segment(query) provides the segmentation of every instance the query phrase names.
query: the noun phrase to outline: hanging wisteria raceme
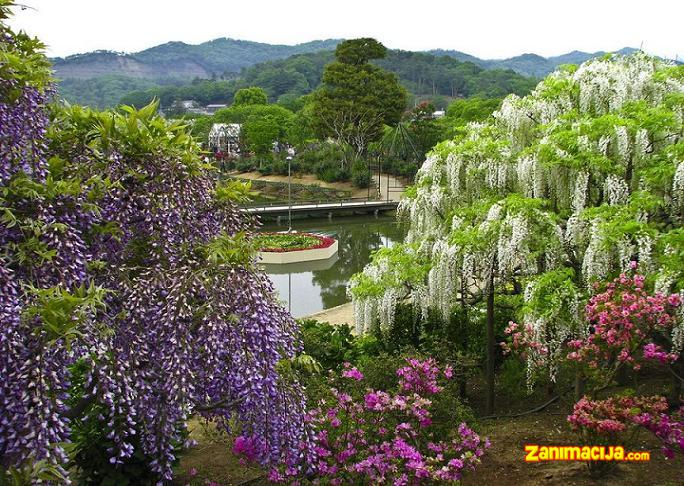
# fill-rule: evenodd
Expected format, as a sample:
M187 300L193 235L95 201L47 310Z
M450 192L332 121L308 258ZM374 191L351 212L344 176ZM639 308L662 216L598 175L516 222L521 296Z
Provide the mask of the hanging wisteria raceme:
M176 452L184 440L185 419L197 412L226 429L248 435L261 444L257 460L274 464L286 458L293 464L307 463L309 433L305 428L303 395L298 383L279 374L278 363L300 351L296 323L276 301L270 281L256 270L249 237L256 223L241 214L230 198L240 196L238 187L218 185L200 159L199 150L182 126L170 124L155 115L156 106L113 113L99 113L77 107L54 108L51 121L45 104L51 91L46 59L40 54L41 44L0 25L2 49L13 53L0 81L0 205L5 213L0 223L0 353L0 458L2 470L35 472L37 464L49 464L54 478L70 482L65 445L72 440L73 429L94 426L112 444L106 452L112 467L122 466L135 455L144 459L158 481L170 481ZM78 387L73 383L75 366L85 370ZM8 16L6 2L1 1L0 21Z
M60 292L67 287L74 288L84 283L86 254L81 237L82 226L77 228L73 223L82 219L76 213L77 198L49 184L45 134L47 130L48 116L45 107L50 90L45 58L28 56L41 45L23 34L15 36L0 23L0 45L7 56L3 58L3 73L11 73L0 78L0 190L0 206L4 210L0 225L0 370L3 378L0 387L0 465L5 467L46 460L54 465L58 474L67 474L61 466L68 460L61 443L68 441L69 432L68 419L63 415L69 379L67 368L74 358L65 347L66 335L56 335L39 315L48 299L55 307L65 303ZM0 4L0 22L6 17L7 9ZM61 282L65 285L51 289Z
M394 298L420 300L439 310L446 319L463 294L479 297L493 274L495 288L513 279L536 288L546 274L562 270L568 297L548 300L559 308L534 311L526 301L527 316L546 349L555 349L571 335L582 335L582 301L592 293L591 282L609 278L626 269L631 260L638 259L643 270L653 275L663 293L684 288L683 237L679 226L684 214L684 69L640 53L592 60L579 67L562 68L542 81L530 95L521 98L511 94L488 122L470 125L458 139L441 143L432 150L400 205L400 215L410 223L407 239L413 246L412 254L398 246L395 252L404 254L403 268L412 269L411 256L425 272L401 271L374 263L350 283L350 293L367 311L361 329L370 329L381 318L377 311L386 295L376 285L382 281ZM547 355L534 360L554 372ZM384 254L383 259L392 261L392 254Z

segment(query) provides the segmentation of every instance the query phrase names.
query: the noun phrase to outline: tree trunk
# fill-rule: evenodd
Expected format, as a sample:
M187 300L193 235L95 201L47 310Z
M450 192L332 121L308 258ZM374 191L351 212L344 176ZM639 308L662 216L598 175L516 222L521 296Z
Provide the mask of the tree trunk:
M682 378L684 378L684 358L680 357L677 361L670 366L673 373L672 378L672 386L670 395L668 398L669 405L675 409L679 408L682 404Z
M487 289L486 329L487 348L486 371L487 388L486 391L486 415L493 414L494 405L495 383L495 374L494 370L495 350L494 327L494 274L492 271Z
M461 333L462 339L461 345L463 354L467 354L468 343L469 339L468 333L469 327L468 316L468 312L465 295L466 286L461 276L461 287L460 291L461 295L461 302L462 314L461 312L463 332ZM459 394L460 398L465 399L467 398L467 374L464 370L460 377L459 388Z
M577 369L575 373L574 390L574 394L575 402L579 401L584 395L585 389L586 381L581 370Z

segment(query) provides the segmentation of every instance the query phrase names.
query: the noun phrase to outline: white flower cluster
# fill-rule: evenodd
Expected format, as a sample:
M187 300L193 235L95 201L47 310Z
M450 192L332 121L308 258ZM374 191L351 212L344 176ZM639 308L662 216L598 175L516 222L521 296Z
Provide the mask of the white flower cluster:
M684 305L680 305L678 315L678 322L673 328L671 336L672 343L672 347L671 352L676 353L681 352L684 348ZM680 297L684 303L684 289L680 293Z
M646 233L609 241L602 225L610 223L588 211L602 193L604 202L615 207L628 204L632 183L645 190L649 179L637 171L649 164L648 158L674 140L652 131L646 123L633 131L629 123L593 124L596 117L613 113L632 101L643 101L649 106L658 106L669 93L684 93L684 81L675 76L662 76L663 62L639 53L632 56L593 60L574 70L563 70L550 75L527 97L508 96L490 122L469 125L461 141L441 143L428 157L416 176L415 193L400 202L399 212L411 222L406 241L419 244L419 253L431 257L432 265L424 285L412 288L412 301L425 313L428 306L435 308L446 318L457 301L460 287L485 283L495 259L502 275L517 271L525 275L535 274L537 264L547 270L563 264L571 257L581 260L582 277L587 282L606 278L617 264L625 269L633 255L638 254L641 268L655 271L654 238ZM455 247L448 238L466 222L454 214L459 208L497 196L503 199L512 192L527 198L548 198L557 216L568 218L565 222L550 221L541 226L537 220L494 203L477 230L492 235L485 248ZM355 299L358 331L363 333L374 320L388 326L394 316L389 307L405 296L397 292L372 299ZM684 161L677 161L669 202L673 218L678 222L684 208ZM555 334L553 319L530 316L542 333ZM644 210L637 216L640 223L648 224L649 215ZM633 181L624 178L629 163L635 175ZM605 176L607 163L614 164L616 174ZM675 116L682 123L684 110L674 107ZM545 338L552 345L566 332L561 329L555 338ZM662 288L670 284L664 278L659 280ZM545 247L540 239L554 242ZM389 270L365 269L364 273Z
M448 194L446 190L438 184L433 184L430 186L422 186L418 187L415 198L405 198L401 200L398 208L398 212L401 217L406 217L411 223L407 236L406 241L409 242L421 241L430 237L437 237L442 236L444 229L444 222L443 217L446 211Z
M617 256L620 263L620 267L622 271L627 271L631 262L635 249L634 245L632 245L630 239L626 237L622 237L618 242L616 246L617 250Z
M684 207L684 162L680 162L677 166L673 180L672 191L672 199L673 215L678 216Z
M544 196L544 173L543 169L535 157L529 156L522 156L517 160L516 173L518 182L525 197L536 198L540 198Z
M619 125L615 127L615 135L616 149L618 157L618 161L626 165L628 160L631 155L631 144L627 127Z
M623 205L628 202L629 194L629 188L627 182L622 178L613 174L609 174L605 179L604 188L604 194L609 205Z
M652 250L653 244L653 239L650 235L643 233L637 235L636 239L637 241L637 250L638 254L640 271L647 273L651 271L653 266Z
M602 279L607 276L610 268L610 250L605 240L605 237L601 229L602 220L596 219L592 221L590 232L590 239L589 244L585 252L582 265L582 271L586 281L588 282L594 279Z
M587 196L589 177L589 173L585 171L580 171L575 179L573 196L572 201L572 205L573 213L576 214L580 213L585 207Z
M459 256L458 247L446 244L444 241L438 240L434 245L432 252L432 258L434 263L428 275L427 293L430 307L438 309L445 320L448 319L458 297L460 277L459 272Z
M665 91L669 91L668 86L654 83L653 74L658 66L653 59L643 54L636 54L628 57L617 56L612 59L600 59L589 61L580 66L573 76L579 87L579 106L581 112L599 115L618 110L628 101L639 100L659 101Z
M528 251L526 244L526 240L530 233L527 218L518 214L513 215L508 214L500 227L499 236L497 243L497 255L499 271L501 274L512 275L515 268L520 265L526 267L528 263L527 261Z
M531 325L533 332L532 339L543 346L546 352L541 352L536 349L528 349L527 366L527 385L530 390L533 384L534 371L541 366L547 367L551 381L555 381L558 369L559 358L566 340L575 335L585 335L587 330L580 317L579 295L573 291L558 294L555 300L557 306L551 309L529 310L522 321L527 325ZM527 305L543 293L553 293L558 290L545 288L537 281L532 281L525 287L524 298Z

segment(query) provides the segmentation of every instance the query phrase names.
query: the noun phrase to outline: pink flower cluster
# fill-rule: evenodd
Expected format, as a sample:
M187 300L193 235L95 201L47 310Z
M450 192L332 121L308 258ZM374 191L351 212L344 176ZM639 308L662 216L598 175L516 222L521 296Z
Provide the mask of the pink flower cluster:
M350 363L346 362L344 364L344 370L342 373L342 377L349 378L354 380L359 381L363 380L364 376L356 367L351 367Z
M521 325L510 320L508 325L504 331L509 337L507 342L502 342L501 344L504 354L517 353L526 360L530 355L534 357L536 365L542 365L545 358L549 352L546 345L534 339L534 331L531 324Z
M664 413L651 413L645 412L634 417L634 422L644 427L656 435L662 441L663 445L662 451L667 458L672 458L677 451L684 454L684 405L679 410L671 415Z
M635 425L634 418L641 413L664 413L668 407L666 399L660 396L646 397L637 397L626 396L622 397L611 397L605 400L594 401L584 397L575 404L573 413L567 418L575 431L592 431L599 434L615 434L623 431Z
M243 466L248 462L252 462L257 461L260 456L264 452L265 446L264 442L255 437L249 436L242 436L242 435L235 438L232 450L234 454L241 457L240 461Z
M349 365L342 372L341 389L333 388L330 398L321 401L319 408L310 412L308 419L316 431L313 455L317 458L313 470L317 482L335 485L363 483L405 485L459 480L465 470L474 469L489 444L488 440L483 440L464 423L447 436L433 425L431 408L434 402L429 398L443 391L437 381L441 376L448 377L454 372L448 367L442 371L432 359L423 361L411 359L407 361L407 366L396 371L400 379L397 391L363 389L363 374ZM302 468L289 467L271 471L270 481L292 484L300 478Z
M431 358L423 361L416 359L407 359L407 366L398 369L396 373L400 377L399 384L401 392L413 392L422 395L430 395L438 393L443 389L437 384L437 380L440 375L440 370L435 360ZM444 370L444 376L449 380L453 375L453 369L448 365Z
M642 359L657 360L664 364L676 361L679 357L679 353L669 352L652 341L659 335L667 338L676 322L676 310L682 303L679 294L665 295L659 293L651 294L644 289L644 276L637 274L632 276L623 274L607 285L605 291L592 297L586 307L586 317L593 327L593 332L584 339L570 341L569 346L574 350L567 355L569 359L587 363L591 368L598 368L605 362L615 359L636 369L640 368Z
M639 427L643 427L655 434L663 443L663 452L667 458L673 457L675 451L684 452L684 407L672 415L668 415L668 405L666 400L663 396L640 397L612 397L605 400L593 401L585 397L576 403L572 413L568 418L573 430L577 431L588 440L595 440L602 436L614 440L619 433Z

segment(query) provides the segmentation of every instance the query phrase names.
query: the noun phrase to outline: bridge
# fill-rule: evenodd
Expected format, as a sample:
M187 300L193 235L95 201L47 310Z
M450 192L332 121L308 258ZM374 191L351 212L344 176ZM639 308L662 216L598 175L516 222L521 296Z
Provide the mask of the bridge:
M384 200L350 199L345 201L333 202L300 202L291 205L291 210L292 214L319 215L325 215L329 217L336 213L372 213L377 214L381 212L396 210L398 205L398 201ZM266 216L271 216L279 218L288 214L290 206L281 202L264 205L258 205L240 208L244 212Z

